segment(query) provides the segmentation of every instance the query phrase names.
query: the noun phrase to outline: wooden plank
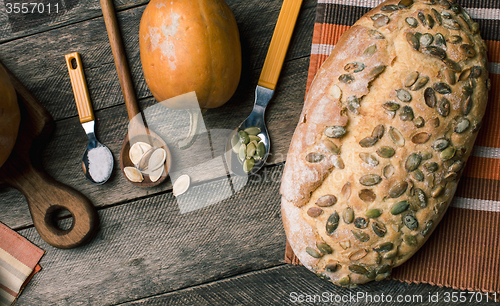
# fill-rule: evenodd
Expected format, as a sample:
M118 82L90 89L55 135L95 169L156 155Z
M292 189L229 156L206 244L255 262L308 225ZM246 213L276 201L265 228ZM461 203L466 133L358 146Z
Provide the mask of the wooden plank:
M64 58L65 54L73 52L81 53L91 97L96 110L122 104L123 100L103 19L100 17L1 44L0 59L42 103L56 120L78 115L76 109ZM240 32L243 52L243 75L239 91L249 86L253 87L256 83L245 83L245 76L262 67L278 14L281 1L228 1L236 16ZM118 21L121 25L122 35L138 98L152 97L143 77L139 54L138 34L140 21L145 5L126 10L118 14ZM287 58L291 60L306 57L310 52L316 4L316 0L305 0ZM98 2L92 2L92 7L96 6L100 10Z
M282 225L280 211L279 181L283 166L271 167L269 174L257 182L249 181L244 188L229 198L212 205L181 215L178 202L197 204L200 199L217 197L227 185L227 178L198 186L193 186L185 196L176 200L170 192L99 211L100 219L100 229L96 237L88 244L78 248L69 250L56 249L46 244L31 227L18 233L47 251L40 263L42 271L36 275L21 295L17 303L23 305L112 305L159 294L281 264L284 262L285 236ZM236 179L232 181L235 186L241 182Z
M171 183L167 182L155 188L144 189L132 186L122 175L118 165L120 149L127 129L128 119L124 105L114 107L95 112L97 138L113 152L115 159L115 168L113 174L107 183L97 186L86 180L81 169L81 159L88 142L87 138L77 117L56 121L56 129L52 139L44 150L42 156L43 166L47 173L55 179L76 189L84 194L98 207L104 207L132 200L136 198L154 195L171 189ZM272 143L271 157L269 161L272 164L284 162L291 138L301 112L305 90L308 62L308 57L286 63L275 96L268 107L266 118ZM181 167L195 166L196 173L190 173L195 183L225 176L220 170L214 172L209 168L200 171L199 165L213 158L205 154L210 152L206 140L206 134L202 135L195 146L186 152L176 151L172 135L177 131L186 131L186 125L183 130L179 128L182 124L175 125L158 107L151 116L150 127L167 141L173 153L173 162ZM222 158L226 135L250 113L253 106L254 88L245 87L235 96L234 100L217 109L209 110L204 114L205 125L212 132L211 139L215 157ZM0 221L13 228L22 228L32 224L25 200L21 194L12 189L0 190L3 201ZM141 101L142 110L155 105L153 98ZM254 70L247 78L251 83L256 84L259 72ZM185 124L187 121L187 112L180 111L179 117L184 116Z
M339 287L319 278L302 266L282 265L259 271L255 271L202 285L191 287L160 295L122 304L123 306L190 305L389 305L388 300L390 295L394 303L400 295L404 301L396 305L450 305L444 301L444 291L449 293L456 292L459 296L462 291L425 284L408 284L393 280L369 283L353 289ZM435 302L429 301L429 296L438 294L439 301ZM481 305L497 305L494 303L481 303ZM335 299L345 297L343 302ZM411 302L405 302L403 298L408 298ZM416 300L422 298L421 304ZM380 300L383 294L384 302ZM378 296L378 302L373 301ZM468 296L467 291L463 291Z

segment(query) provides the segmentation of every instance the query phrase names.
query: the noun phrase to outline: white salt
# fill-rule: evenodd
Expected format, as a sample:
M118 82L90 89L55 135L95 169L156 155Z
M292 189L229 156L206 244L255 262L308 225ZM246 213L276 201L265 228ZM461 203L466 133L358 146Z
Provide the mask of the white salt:
M103 146L99 146L90 150L88 153L89 173L93 180L97 183L101 183L105 181L109 176L112 170L113 164L113 157L109 149Z

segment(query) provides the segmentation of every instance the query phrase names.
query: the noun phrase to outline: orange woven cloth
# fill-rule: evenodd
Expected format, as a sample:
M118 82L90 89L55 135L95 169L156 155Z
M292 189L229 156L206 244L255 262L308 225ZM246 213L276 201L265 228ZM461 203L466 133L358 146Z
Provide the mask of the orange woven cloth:
M445 216L429 240L412 258L392 272L392 278L411 283L425 283L465 290L489 292L500 292L500 113L500 0L456 0L480 26L482 38L486 40L488 46L489 66L491 85L487 111L472 154L469 159L453 201ZM318 0L307 87L309 87L316 73L333 49L340 37L347 29L372 8L384 1L380 0ZM287 263L301 264L287 242L285 259Z
M23 288L24 288L34 274L41 269L38 263L45 252L40 249L18 234L0 222L0 306L8 306L13 304Z

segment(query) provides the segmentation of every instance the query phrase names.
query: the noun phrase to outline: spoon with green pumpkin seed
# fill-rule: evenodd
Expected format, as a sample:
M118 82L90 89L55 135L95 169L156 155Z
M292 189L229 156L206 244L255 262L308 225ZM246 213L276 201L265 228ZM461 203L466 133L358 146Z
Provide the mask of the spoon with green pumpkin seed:
M265 110L273 95L295 25L302 2L302 0L284 0L280 12L259 79L255 94L255 101L253 111L243 123L231 133L226 145L226 151L225 155L228 166L235 174L242 176L256 173L265 163L270 151L270 140L265 123L264 116Z

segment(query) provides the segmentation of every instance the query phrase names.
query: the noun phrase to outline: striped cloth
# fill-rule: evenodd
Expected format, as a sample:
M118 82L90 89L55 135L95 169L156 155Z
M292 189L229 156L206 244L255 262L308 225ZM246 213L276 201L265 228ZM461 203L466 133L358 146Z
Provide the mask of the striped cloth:
M43 255L44 251L40 249L18 234L0 222L0 306L7 306L12 305L21 291L34 274L41 269L38 263L40 259Z
M408 282L433 284L467 290L490 292L500 292L500 131L499 127L500 117L500 0L456 0L479 23L482 37L486 40L488 49L490 77L492 82L487 111L482 129L479 133L472 155L469 159L451 206L435 232L425 245L407 262L393 271L392 278ZM372 8L380 4L383 0L318 0L307 87L309 87L316 73L333 49L341 34ZM286 262L299 265L298 260L287 243Z

